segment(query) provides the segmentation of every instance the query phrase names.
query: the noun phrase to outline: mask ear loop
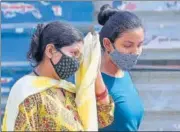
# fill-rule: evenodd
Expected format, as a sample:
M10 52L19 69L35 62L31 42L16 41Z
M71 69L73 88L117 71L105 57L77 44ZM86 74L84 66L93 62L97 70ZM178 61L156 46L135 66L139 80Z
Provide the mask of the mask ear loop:
M54 46L57 52L59 52L63 55L66 55L62 52L61 48L63 48L64 47L59 48L58 45L59 44L54 44Z
M54 67L56 66L53 62L51 57L50 59L51 65ZM57 70L55 68L54 69L56 73L59 77L60 78L61 78L58 74ZM60 50L56 50L58 51L63 55L65 54Z
M116 48L114 44L114 42L113 44L111 39L109 39L110 42L114 49L115 51L116 49ZM110 51L107 51L108 54L110 54Z
M60 50L56 49L58 51L56 52L60 52L62 55L66 55ZM52 58L50 58L50 61L53 66L55 66L55 65L52 60ZM55 51L54 53L56 53Z
M114 44L115 43L111 43L112 47L113 45L114 50L116 50L116 48ZM110 54L110 51L107 51L108 54Z
M114 49L115 51L116 49L115 44L113 42L112 45Z
M58 50L56 51L59 51L62 55L66 55L60 50L62 49Z

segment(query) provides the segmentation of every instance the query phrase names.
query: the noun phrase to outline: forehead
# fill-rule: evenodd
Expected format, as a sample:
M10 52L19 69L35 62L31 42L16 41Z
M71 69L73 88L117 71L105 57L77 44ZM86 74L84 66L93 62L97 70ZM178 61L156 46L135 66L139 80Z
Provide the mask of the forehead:
M79 50L83 48L83 42L81 41L79 42L77 42L69 46L63 47L63 49L70 50L75 49L79 49Z
M138 28L131 30L124 33L118 38L117 37L116 41L127 41L138 42L142 42L144 39L144 32L143 28Z

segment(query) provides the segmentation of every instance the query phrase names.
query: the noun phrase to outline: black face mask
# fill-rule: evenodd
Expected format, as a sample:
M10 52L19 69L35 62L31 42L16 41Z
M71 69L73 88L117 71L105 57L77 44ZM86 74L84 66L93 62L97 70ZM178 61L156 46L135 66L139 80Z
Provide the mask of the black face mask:
M72 75L79 69L80 63L76 58L73 58L66 55L60 51L62 53L62 57L61 58L57 64L54 64L50 58L51 63L53 66L58 76L62 79L66 79L70 77Z

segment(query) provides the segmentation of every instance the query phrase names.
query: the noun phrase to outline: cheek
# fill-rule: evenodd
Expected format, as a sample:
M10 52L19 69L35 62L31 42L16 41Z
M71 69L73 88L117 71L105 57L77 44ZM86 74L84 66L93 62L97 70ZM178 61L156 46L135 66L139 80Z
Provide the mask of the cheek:
M54 56L52 59L53 63L56 64L59 62L62 56L63 55L57 55L59 56Z
M129 48L122 47L118 49L119 51L120 52L125 54L129 54L131 51L131 49Z
M136 54L141 55L141 54L143 50L142 46L140 47L139 47Z
M143 50L142 45L139 50L140 55L141 54Z
M120 52L125 54L128 53L128 49L124 47L125 46L118 44L120 45L116 45L116 49Z

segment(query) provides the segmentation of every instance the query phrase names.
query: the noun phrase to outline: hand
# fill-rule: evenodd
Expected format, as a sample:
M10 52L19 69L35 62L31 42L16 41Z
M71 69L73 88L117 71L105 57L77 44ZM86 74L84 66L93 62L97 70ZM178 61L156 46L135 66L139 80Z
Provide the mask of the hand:
M105 85L100 71L99 70L95 83L95 94L98 95L102 93L106 90L106 86ZM97 102L104 104L108 104L110 102L109 97L110 96L106 96L105 98Z

